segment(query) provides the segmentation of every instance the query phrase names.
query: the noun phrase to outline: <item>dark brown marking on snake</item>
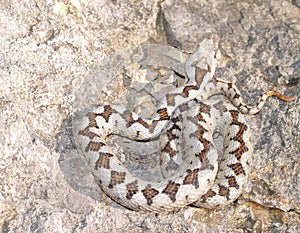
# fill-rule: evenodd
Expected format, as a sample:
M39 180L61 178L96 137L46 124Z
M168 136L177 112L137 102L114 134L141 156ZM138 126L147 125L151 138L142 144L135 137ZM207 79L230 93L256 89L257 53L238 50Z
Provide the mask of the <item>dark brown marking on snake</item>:
M177 94L166 94L166 99L168 107L169 106L175 106L175 96L176 98Z
M88 117L89 121L89 127L92 127L99 128L98 124L97 126L96 117L102 114L97 114L93 112L90 112L85 115Z
M151 126L141 118L138 118L136 122L142 125L146 128L149 128Z
M167 108L160 108L162 109L158 109L157 112L159 114L160 118L160 120L170 120L170 116L168 115Z
M210 144L209 141L204 138L203 139L203 134L205 129L200 125L198 125L198 131L194 132L193 135L194 136L203 144L203 149L198 153L194 155L197 157L198 157L201 163L202 168L206 168L210 165L206 155L210 148ZM191 135L192 137L192 134Z
M239 189L239 185L238 184L235 177L233 176L227 176L225 177L228 181L229 188L230 187L235 187L233 188Z
M175 139L177 139L180 137L178 136L172 132L174 129L177 130L182 130L175 124L171 127L173 128L168 129L166 133L167 133L167 136L170 142L171 141Z
M200 106L199 110L199 114L204 113L210 114L211 106L207 105L202 102L199 102L199 106Z
M199 88L201 83L202 83L203 79L207 72L207 70L199 68L200 67L196 67L195 72L195 80L197 84L199 90ZM211 71L209 70L208 70L209 72Z
M85 152L92 151L98 151L101 147L105 145L105 143L99 142L90 141L85 149Z
M99 157L95 163L95 170L99 170L97 169L100 168L110 169L110 167L109 162L111 157L113 157L113 155L109 153L99 152Z
M175 130L181 131L181 129L177 124L173 124L171 129L172 131Z
M181 93L174 93L168 94L166 95L167 101L168 106L175 106L175 100L176 96L181 96L185 98L188 96L190 90L195 89L197 90L195 85L191 85L189 86L185 86Z
M132 116L132 112L129 110L125 110L124 112L120 114L122 117L126 122L126 127L129 127L137 121L135 120L134 120Z
M78 134L84 136L88 137L89 139L93 139L94 137L98 137L98 135L96 133L89 131L89 127L88 127L84 129L79 131Z
M208 131L200 124L199 125L198 119L203 117L200 117L201 113L200 113L195 117L188 117L188 121L189 120L195 124L197 128L197 131L194 132L189 135L190 137L194 137L198 140L203 144L203 149L198 153L194 155L197 157L198 157L201 163L201 167L204 169L205 168L213 168L209 162L206 155L210 148L210 146L211 146L209 141L203 137L204 133Z
M229 195L230 191L229 188L225 187L226 186L219 185L219 192L218 192L220 196L222 196L226 197L227 200L229 200Z
M239 126L239 130L237 134L232 138L231 139L236 141L243 142L243 136L245 132L248 128L247 125L246 125L242 123L238 123L240 124L235 124ZM230 124L233 125L233 123Z
M174 156L175 156L177 151L172 148L170 144L170 142L169 140L161 151L164 152L168 153L172 159Z
M150 205L153 203L153 198L159 193L156 189L152 188L151 187L150 183L149 186L148 184L144 190L142 190L142 192L147 201L147 204Z
M182 93L179 94L183 97L188 97L190 91L193 90L197 90L200 88L196 85L188 85L190 86L185 86L183 89Z
M236 92L235 93L235 94L233 98L234 99L238 99L242 96Z
M126 172L123 172L111 171L111 179L109 184L108 187L109 188L111 189L118 184L120 184L124 183L126 174Z
M195 78L196 84L194 85L189 85L184 87L181 93L174 93L168 94L166 95L167 105L170 106L175 106L175 100L176 96L181 96L185 98L188 97L190 90L198 90L202 82L204 77L207 72L207 70L202 69L198 67L196 67L195 72Z
M180 115L178 116L171 119L171 120L173 124L172 123L172 127L167 130L167 135L169 140L171 141L171 140L179 138L176 134L173 134L173 130L176 130L181 131L181 129L179 125L177 124L178 122L181 123L182 121L182 115Z
M229 167L234 171L235 175L239 175L241 174L245 175L245 172L241 163L237 163L233 164L227 165Z
M176 195L180 186L181 185L170 180L168 184L164 190L161 192L167 194L172 201L173 202L177 201L176 200Z
M148 128L151 126L148 123L141 118L140 117L136 120L133 119L133 114L130 110L126 110L121 114L120 114L122 117L126 122L126 127L128 127L128 128L134 124L134 123L138 123L146 128Z
M198 176L199 168L193 170L187 169L186 172L188 173L184 179L183 184L186 185L191 184L195 186L195 188L198 188L199 187Z
M136 180L126 185L126 189L127 193L126 192L126 197L128 200L132 199L133 195L135 195L138 191L138 180Z
M198 102L199 107L199 111L197 115L197 118L195 118L199 121L203 121L206 122L202 113L205 113L210 115L210 111L211 107L210 106L205 104L202 102ZM199 124L198 122L195 124Z
M238 119L239 111L235 110L229 110L230 113L233 119L231 125L238 125L242 123L238 121Z
M181 117L178 116L171 119L171 120L175 125L177 122L181 122L182 121Z
M248 151L248 149L245 144L243 140L241 144L241 141L240 144L238 148L235 150L228 153L233 154L234 154L237 159L238 160L240 161L242 155L247 151Z
M232 117L232 120L231 125L236 125L240 127L238 128L240 128L238 133L235 137L241 138L244 132L248 129L247 125L246 125L238 120L239 111L235 110L231 110L229 111ZM238 139L233 139L236 140Z
M188 97L190 90L198 90L203 80L203 78L207 71L199 68L196 68L196 77L195 82L196 80L196 85L189 85L184 87L181 93L175 93L167 94L166 97L167 105L170 106L175 106L175 100L176 96L181 96L185 98Z
M202 195L201 199L200 199L202 203L206 202L207 199L211 197L214 197L216 195L216 191L215 193L214 191L210 189L206 194Z
M204 149L199 153L194 155L197 157L198 157L201 162L201 170L206 169L208 169L213 170L214 168L215 167L211 164L210 164L208 159L207 158L206 153L207 153L206 151L208 150Z
M105 105L104 107L104 111L100 114L98 114L104 118L106 122L108 122L110 117L112 114L112 113L116 113L116 111L109 105Z
M232 117L232 123L231 121L230 125L236 125L240 128L239 129L238 133L233 137L229 139L239 142L239 147L235 150L228 153L233 154L234 154L236 158L240 161L242 154L249 150L246 145L243 139L243 136L248 127L247 125L239 121L238 118L239 112L236 110L231 110L229 111Z
M203 143L205 148L209 146L209 144L208 140L206 140L203 136L206 131L207 133L207 131L202 125L198 124L197 127L197 131L193 132L195 133L190 134L190 135L195 137L196 138L202 143Z

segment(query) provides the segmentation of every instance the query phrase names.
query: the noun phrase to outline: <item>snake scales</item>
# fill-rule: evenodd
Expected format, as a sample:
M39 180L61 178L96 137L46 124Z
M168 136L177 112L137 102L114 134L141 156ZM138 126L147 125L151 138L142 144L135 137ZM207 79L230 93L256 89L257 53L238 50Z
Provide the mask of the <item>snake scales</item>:
M106 194L122 205L134 210L150 211L157 212L174 210L190 204L203 207L211 208L230 203L237 199L241 192L250 172L252 152L252 146L249 127L244 119L243 114L255 114L260 111L269 96L275 96L285 101L291 101L295 98L288 98L275 91L268 91L261 95L257 104L251 107L245 104L239 91L234 84L215 78L214 73L217 62L213 53L207 57L204 46L212 48L212 41L204 40L198 50L190 56L185 65L188 81L183 87L177 88L164 97L151 119L144 119L135 113L121 106L111 105L97 106L76 114L73 120L73 132L77 146L81 149L95 177L99 180L99 184ZM148 141L160 136L161 154L161 170L165 179L159 182L143 180L135 176L127 170L119 159L122 152L109 145L110 135L119 135L133 140ZM227 97L220 99L220 95Z

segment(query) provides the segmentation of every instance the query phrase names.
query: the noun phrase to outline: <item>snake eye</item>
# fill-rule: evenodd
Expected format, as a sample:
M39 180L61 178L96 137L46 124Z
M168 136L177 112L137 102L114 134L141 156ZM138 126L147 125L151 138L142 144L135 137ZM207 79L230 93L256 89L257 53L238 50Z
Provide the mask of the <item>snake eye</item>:
M224 137L222 133L218 130L216 129L213 133L212 138L213 136L213 141L215 145L218 149L223 148L224 141Z
M218 129L214 129L216 130L214 131L212 136L213 138L213 144L214 144L216 148L218 153L218 157L219 161L221 161L223 153L224 143L224 136Z

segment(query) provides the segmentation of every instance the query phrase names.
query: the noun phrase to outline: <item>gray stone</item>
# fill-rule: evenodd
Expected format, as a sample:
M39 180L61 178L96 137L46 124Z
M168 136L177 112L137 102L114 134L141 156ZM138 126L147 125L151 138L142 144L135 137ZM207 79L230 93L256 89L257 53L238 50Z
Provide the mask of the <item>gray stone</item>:
M1 46L0 59L0 136L0 224L2 232L245 232L300 232L299 177L300 144L299 125L300 114L299 103L300 12L298 1L211 1L181 1L177 0L155 1L151 0L139 1L101 1L97 0L83 1L4 1L0 5L0 42ZM146 77L150 80L147 88L154 87L158 90L162 90L153 73L143 77L145 67L141 66L139 75L127 76L129 66L136 58L130 56L131 52L151 37L167 46L166 42L184 52L192 52L205 36L213 39L223 55L216 73L219 78L236 81L248 103L255 102L260 93L268 89L276 89L289 96L297 95L295 102L287 103L272 98L258 115L249 118L255 141L253 168L249 187L236 203L216 210L210 210L188 207L175 213L155 215L134 212L121 207L103 194L80 156L75 149L72 141L71 122L72 112L92 104L112 102L137 108L132 98L128 98L134 78L137 84L138 78ZM177 57L170 67L180 73L181 67L176 65L181 60L171 48L171 57ZM135 87L134 91L143 92L140 97L145 99L150 90L142 86ZM117 61L124 62L126 69L119 73L111 72L120 68ZM112 54L121 54L114 51L122 51L123 60L111 59ZM165 81L166 88L175 84L171 81ZM128 165L135 168L134 162L129 161Z

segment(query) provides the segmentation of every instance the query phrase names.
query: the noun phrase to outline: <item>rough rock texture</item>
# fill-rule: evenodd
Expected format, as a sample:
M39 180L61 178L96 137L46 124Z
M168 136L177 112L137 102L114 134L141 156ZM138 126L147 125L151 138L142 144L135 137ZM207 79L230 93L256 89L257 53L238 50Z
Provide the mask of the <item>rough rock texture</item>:
M300 146L299 120L300 116L300 38L300 16L299 1L182 1L178 0L154 1L102 1L98 0L46 1L13 1L2 0L0 6L0 43L1 47L0 60L0 112L1 116L0 167L0 224L2 232L288 232L300 232ZM266 89L276 89L289 96L299 95L293 103L285 103L272 98L260 114L249 118L255 141L252 176L248 188L237 203L217 210L208 210L189 207L176 213L157 215L137 213L123 208L102 194L71 141L71 113L81 107L78 90L99 88L96 99L91 91L88 97L100 103L114 101L136 107L135 100L151 105L144 85L137 84L144 75L142 68L136 73L125 70L126 76L112 72L119 71L121 65L111 55L116 51L122 50L125 57L129 55L131 50L151 37L162 43L168 43L186 52L191 52L204 37L213 38L224 57L216 74L226 80L236 81L249 103L257 100L257 96ZM138 98L131 97L133 89L145 93ZM153 80L150 85L162 87Z

